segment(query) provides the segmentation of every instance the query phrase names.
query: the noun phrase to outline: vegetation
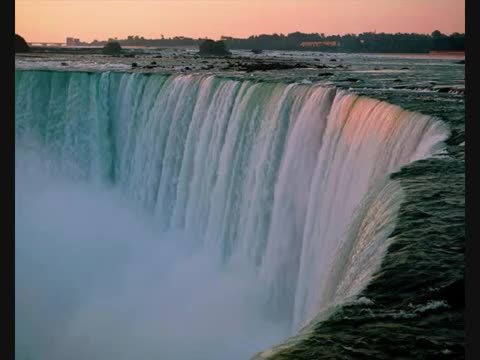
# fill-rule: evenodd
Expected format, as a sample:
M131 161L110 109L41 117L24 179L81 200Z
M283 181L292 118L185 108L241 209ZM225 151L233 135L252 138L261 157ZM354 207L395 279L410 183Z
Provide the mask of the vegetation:
M31 51L29 46L23 37L17 34L15 34L15 53L23 53Z
M449 36L443 34L437 30L432 33L432 41L433 49L439 51L464 51L465 47L464 42L465 38L464 34L454 33Z
M282 34L260 35L251 36L247 38L236 38L223 36L220 41L205 39L197 39L179 36L171 38L152 39L136 36L129 36L125 39L109 39L108 42L117 42L122 46L182 47L203 46L207 52L221 53L226 54L227 49L279 50L298 50L315 51L379 53L427 53L431 51L464 51L464 42L465 34L456 33L446 35L437 30L429 34L401 33L392 34L367 32L359 34L333 35L326 35L322 33L306 33L296 32L286 35ZM107 42L94 40L90 45L104 46ZM317 43L316 46L302 46L302 43Z
M379 33L369 33L338 35L326 35L317 33L307 34L297 32L286 35L280 34L252 36L246 39L225 38L227 46L232 49L252 49L326 51L339 52L364 52L393 53L427 53L430 51L464 51L464 34L455 33L448 36L435 30L431 35L402 33L393 34ZM317 46L302 46L301 43L316 43Z
M151 39L145 39L144 37L136 36L128 36L127 39L123 39L111 38L107 41L103 41L95 40L86 45L98 46L102 46L109 42L117 42L124 46L142 46L159 47L166 46L164 47L183 46L197 46L204 39L196 39L179 36L171 38Z
M122 49L121 44L120 46L119 42L108 42L103 48L103 53L109 55L117 55L121 53Z
M199 44L199 51L201 55L226 55L230 54L226 47L225 42L220 40L218 41L208 39L206 40L205 40Z

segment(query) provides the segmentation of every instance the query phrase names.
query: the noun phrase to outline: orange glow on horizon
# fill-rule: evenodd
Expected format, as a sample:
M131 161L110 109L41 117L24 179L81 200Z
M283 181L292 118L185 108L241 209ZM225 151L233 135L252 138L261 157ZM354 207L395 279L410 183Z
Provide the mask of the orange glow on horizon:
M222 36L247 37L251 35L279 33L286 34L297 31L312 33L339 34L373 31L390 33L403 32L430 33L435 29L447 34L465 31L465 5L463 0L246 0L15 0L15 32L23 36L27 41L64 42L67 36L79 38L83 41L102 40L115 37L125 38L129 35L135 35L151 38L182 36L218 39Z

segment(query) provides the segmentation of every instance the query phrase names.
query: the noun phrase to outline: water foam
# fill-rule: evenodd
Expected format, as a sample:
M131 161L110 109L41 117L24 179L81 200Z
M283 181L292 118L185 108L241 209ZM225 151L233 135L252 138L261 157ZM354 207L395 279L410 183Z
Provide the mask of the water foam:
M392 105L329 88L299 84L241 82L209 76L147 76L142 74L16 71L16 86L17 214L17 266L20 273L32 273L16 280L23 292L19 299L24 299L37 281L48 285L39 306L18 300L23 326L16 336L28 343L40 331L37 327L53 312L51 295L56 292L67 304L61 323L54 323L38 342L51 359L62 358L66 351L78 352L80 358L138 357L147 358L154 353L177 359L220 358L237 353L240 359L296 331L310 322L321 310L354 296L363 288L382 259L401 198L401 189L386 176L409 162L436 154L449 132L443 123L431 117L406 111ZM47 246L38 253L29 249L41 240ZM42 175L46 188L39 189L35 180ZM63 278L58 274L71 271L74 275ZM97 328L96 337L83 338ZM44 268L33 266L38 262L49 265ZM35 164L35 170L21 170Z

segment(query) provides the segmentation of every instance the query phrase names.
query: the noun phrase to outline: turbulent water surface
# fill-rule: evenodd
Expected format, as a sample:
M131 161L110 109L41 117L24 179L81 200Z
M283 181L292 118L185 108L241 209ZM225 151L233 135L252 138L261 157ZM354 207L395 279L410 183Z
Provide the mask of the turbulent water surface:
M16 354L19 359L245 359L292 336L288 341L258 355L262 358L392 358L393 347L403 358L448 357L461 358L463 349L462 305L453 294L463 291L463 138L462 97L454 94L377 92L373 88L359 88L356 95L330 85L253 81L201 74L179 75L102 72L21 70L16 70Z

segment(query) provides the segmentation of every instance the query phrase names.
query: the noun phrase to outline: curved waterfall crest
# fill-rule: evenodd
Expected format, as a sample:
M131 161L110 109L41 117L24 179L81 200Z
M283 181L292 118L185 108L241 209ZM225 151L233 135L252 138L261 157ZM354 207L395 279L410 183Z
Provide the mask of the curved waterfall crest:
M268 293L265 301L271 315L286 318L293 334L314 319L319 311L355 295L367 284L373 272L381 263L402 197L402 191L398 183L388 180L388 175L413 161L431 156L441 149L449 131L444 123L427 115L411 112L381 101L355 95L331 87L231 80L213 76L27 71L16 71L16 146L21 147L32 138L57 157L56 167L67 176L115 187L128 199L148 211L160 232L181 231L192 236L197 247L211 253L219 264L237 262L255 270L258 282Z

